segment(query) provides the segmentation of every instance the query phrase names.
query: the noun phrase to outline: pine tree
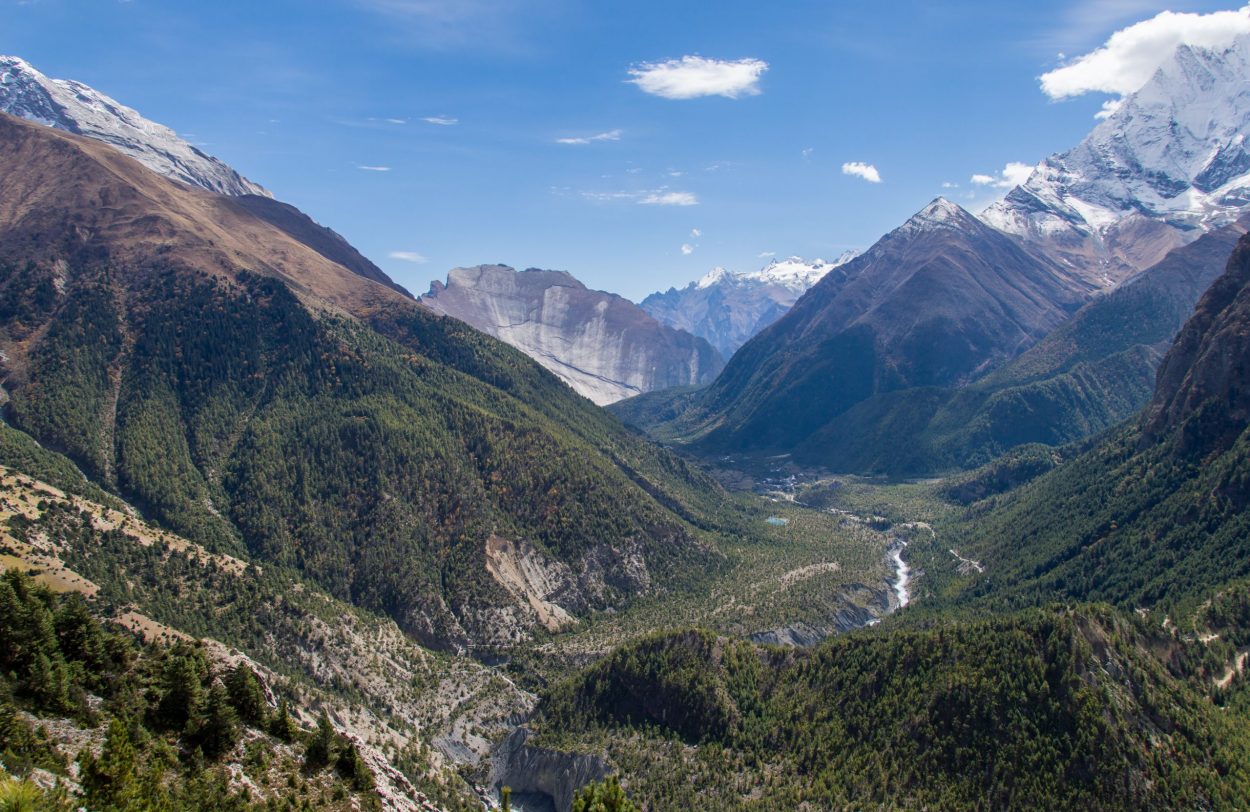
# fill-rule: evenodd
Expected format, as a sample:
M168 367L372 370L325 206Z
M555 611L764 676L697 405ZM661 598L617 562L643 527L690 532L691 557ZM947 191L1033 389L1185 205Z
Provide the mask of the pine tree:
M226 688L219 682L214 682L207 693L202 709L190 722L190 739L202 749L207 758L216 758L232 749L238 737L238 716L232 705Z
M95 812L110 812L114 810L126 810L138 804L137 754L126 726L119 720L115 718L110 721L106 735L103 749L98 759L88 755L82 771L85 806Z
M604 781L588 785L578 792L572 804L572 812L638 812L638 808L626 796L617 776L611 776Z
M263 727L267 719L268 709L264 690L257 676L245 662L240 662L226 677L225 686L229 694L231 702L242 720L251 725Z
M180 731L186 728L189 721L200 711L204 692L195 662L189 657L174 654L167 662L162 675L162 696L155 713L155 721L157 725L170 730Z
M335 731L326 714L323 710L318 720L317 727L309 741L305 754L305 764L312 770L320 769L331 764L334 757L334 749Z
M289 712L289 706L285 697L279 700L278 708L270 724L270 733L277 738L286 742L291 742L296 734L297 728Z

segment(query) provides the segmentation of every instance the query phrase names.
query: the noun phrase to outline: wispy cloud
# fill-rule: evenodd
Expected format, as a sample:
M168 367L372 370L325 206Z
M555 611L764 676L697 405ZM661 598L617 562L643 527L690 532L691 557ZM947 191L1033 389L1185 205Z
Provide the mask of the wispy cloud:
M980 173L971 175L970 182L975 185L1007 189L1024 183L1035 168L1031 165L1019 162L1010 162L998 173L993 175ZM943 183L944 188L957 188L954 186L948 187Z
M656 191L645 195L639 199L639 203L646 205L675 206L693 206L699 204L696 195L690 192L678 191Z
M749 58L730 61L711 59L688 54L678 59L643 63L629 69L630 79L626 81L636 85L646 93L669 99L682 100L708 96L720 96L733 99L760 93L759 80L769 66L762 60Z
M401 261L419 264L427 263L428 259L423 255L414 251L393 251L388 254L388 258Z
M698 228L693 228L690 233L690 237L697 238L702 236L702 231Z
M774 257L777 253L773 251L766 251L764 252L760 252L756 257L761 259Z
M874 165L862 162L854 161L842 164L841 170L843 174L861 178L866 181L872 183L881 183L882 181L879 171Z
M624 131L618 129L611 130L588 136L578 137L564 137L556 139L554 143L568 145L587 145L595 142L612 141L620 141Z
M682 254L686 256L693 254L695 250L695 246L688 243L682 245L680 249Z
M1140 89L1181 44L1210 48L1225 48L1239 35L1250 31L1250 5L1241 9L1201 14L1166 11L1117 31L1095 50L1069 60L1062 66L1043 74L1039 79L1042 91L1052 99L1065 99L1093 92L1123 95ZM1097 115L1104 117L1114 112L1114 100Z
M379 165L358 165L356 169L372 172L387 172L391 171L391 167Z
M445 126L452 126L458 124L459 122L458 118L446 116L431 116L427 117L423 117L421 120L432 125Z
M387 118L385 122L396 125L403 125L407 124L407 120L399 118Z
M941 184L941 188L948 189L952 189L959 188L959 184L947 181L946 181Z
M604 203L611 202L630 202L642 205L671 206L691 206L698 205L698 199L694 193L682 191L672 191L664 188L654 190L634 191L611 191L607 192L591 191L580 192L581 197L587 200Z
M814 152L814 148L809 147L805 148L801 151L801 155L803 159L810 159Z

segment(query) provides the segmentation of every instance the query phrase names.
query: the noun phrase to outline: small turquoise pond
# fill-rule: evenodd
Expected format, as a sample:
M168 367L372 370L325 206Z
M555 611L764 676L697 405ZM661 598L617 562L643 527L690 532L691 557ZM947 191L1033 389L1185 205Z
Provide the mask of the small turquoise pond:
M784 526L788 524L789 520L785 518L775 517L769 517L766 521L768 524L776 526Z

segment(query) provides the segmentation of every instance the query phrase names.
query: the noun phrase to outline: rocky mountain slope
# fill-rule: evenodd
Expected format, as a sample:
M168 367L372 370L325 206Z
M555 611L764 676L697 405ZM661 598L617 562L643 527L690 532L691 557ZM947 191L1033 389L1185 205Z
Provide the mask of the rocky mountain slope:
M1242 35L1229 49L1217 50L1182 45L1145 86L1130 95L1074 149L1042 161L1025 183L980 215L987 224L1023 238L1080 273L1090 283L1107 289L1160 260L1169 250L1233 220L1250 206L1250 154L1244 141L1250 133L1250 91L1244 79L1250 71L1250 36Z
M773 323L792 307L802 294L832 270L853 259L857 252L846 252L830 263L819 259L810 262L797 257L771 261L760 272L734 273L719 267L683 288L653 293L641 302L641 307L662 323L707 339L727 360L748 340Z
M434 312L456 318L513 346L530 356L593 402L602 405L651 390L709 382L723 368L723 360L707 342L688 333L662 325L633 303L612 294L590 290L568 273L533 269L521 272L500 264L452 269L445 284L436 281L419 301Z
M782 318L745 345L708 390L692 397L693 405L678 418L688 437L697 437L706 448L794 450L838 415L876 394L914 387L958 385L966 382L1015 357L1064 320L1090 293L1090 287L1060 266L1024 250L1013 238L987 226L951 202L939 198L857 258L827 274Z
M595 609L620 606L715 557L694 536L694 525L711 529L724 519L725 497L711 482L659 449L641 442L522 354L457 322L437 317L386 284L367 279L251 213L237 201L166 180L101 142L0 115L0 340L9 420L45 446L68 456L100 487L125 497L157 522L214 551L295 568L337 598L391 616L405 632L436 648L505 644L528 637L542 622L529 593L490 571L487 543L497 536L528 552L515 568L545 573L529 587L576 619Z
M0 111L38 123L100 140L165 176L221 194L271 196L267 190L242 176L230 167L188 143L169 128L145 118L132 109L82 83L70 80L48 78L24 60L14 56L0 56Z
M1096 298L1023 354L979 380L961 388L928 388L897 391L869 398L832 421L795 452L797 460L817 462L834 470L916 476L978 466L1016 447L1034 442L1057 447L1109 429L1139 411L1153 396L1157 367L1203 291L1221 274L1236 243L1250 225L1250 218L1245 217L1170 252L1163 260L1106 295Z

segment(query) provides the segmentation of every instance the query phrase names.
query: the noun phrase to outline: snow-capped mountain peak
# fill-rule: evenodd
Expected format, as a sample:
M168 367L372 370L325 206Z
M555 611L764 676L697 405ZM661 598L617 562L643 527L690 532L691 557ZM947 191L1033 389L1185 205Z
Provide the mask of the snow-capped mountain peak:
M1109 287L1158 260L1168 250L1235 219L1250 206L1250 155L1244 142L1250 126L1250 35L1241 35L1227 48L1215 49L1181 45L1142 88L1131 94L1074 149L1041 161L1026 182L981 214L981 219L996 228L1030 240L1075 268L1083 268Z
M675 288L648 296L640 305L662 323L707 339L727 358L745 342L785 313L802 294L831 271L859 255L854 251L847 251L831 262L822 259L808 260L795 256L772 260L760 270L749 272L732 272L722 267L714 268L698 280L680 289Z
M697 289L705 289L711 287L720 283L732 275L724 267L717 266L702 277L694 284Z
M104 141L160 174L222 194L272 196L264 188L250 181L219 160L207 155L180 137L170 128L147 119L134 110L80 82L49 78L18 56L0 56L0 111L45 125Z

